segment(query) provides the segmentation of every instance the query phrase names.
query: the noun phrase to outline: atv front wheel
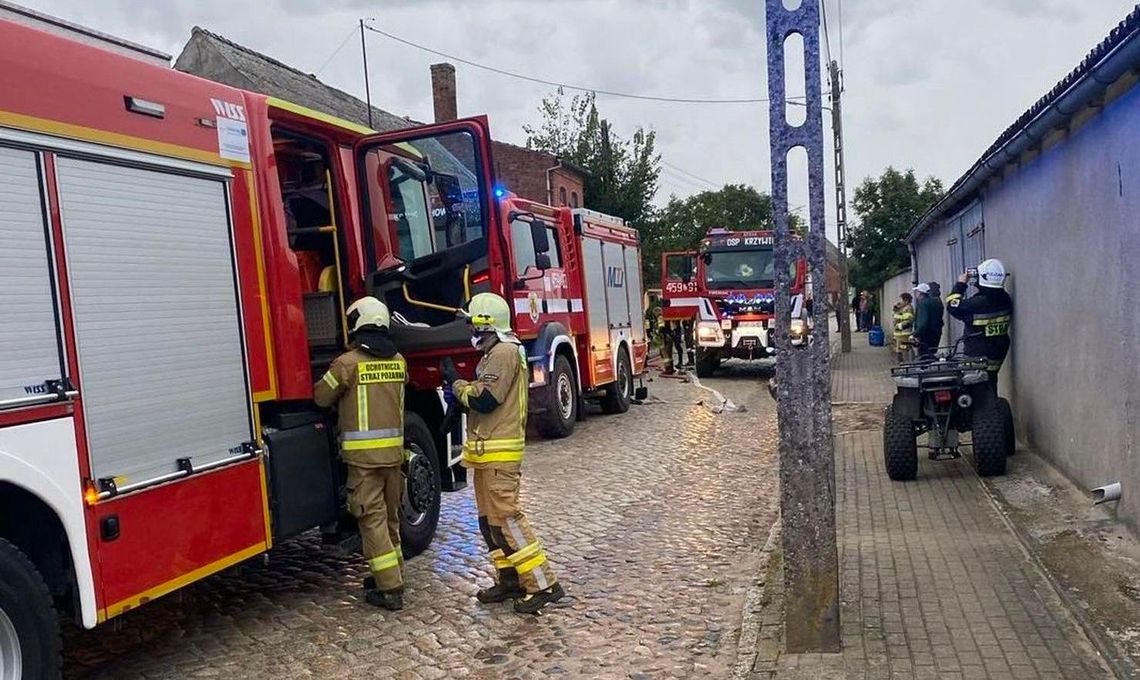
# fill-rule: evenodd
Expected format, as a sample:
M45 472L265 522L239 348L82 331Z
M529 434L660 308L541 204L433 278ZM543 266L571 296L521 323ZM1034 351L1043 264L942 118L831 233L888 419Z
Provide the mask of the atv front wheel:
M910 418L896 414L892 406L888 406L885 413L883 436L884 460L888 476L892 481L909 481L916 479L918 463L916 435L914 425Z
M982 477L1005 475L1008 441L1005 415L999 403L987 408L974 410L972 414L971 431L972 429L974 466L978 475Z

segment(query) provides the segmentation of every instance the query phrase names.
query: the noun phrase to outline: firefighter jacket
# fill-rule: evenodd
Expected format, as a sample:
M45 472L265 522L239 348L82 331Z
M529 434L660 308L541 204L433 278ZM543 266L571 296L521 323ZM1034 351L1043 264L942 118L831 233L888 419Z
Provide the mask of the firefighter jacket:
M985 357L988 361L988 371L998 371L1007 354L1010 344L1009 332L1013 311L1012 300L1004 289L978 287L978 293L967 299L965 295L967 284L958 282L947 297L947 308L950 314L964 323L964 351L968 356Z
M314 386L314 400L322 407L337 405L341 456L346 463L361 467L384 467L401 465L404 459L403 431L404 409L404 389L407 378L406 362L393 348L388 356L379 356L362 348L355 348L336 358L328 370Z
M909 304L898 303L893 309L893 331L895 336L902 337L908 337L912 334L915 314L914 313L914 308Z
M456 399L468 410L466 439L464 443L463 464L470 468L512 468L520 465L524 454L529 382L525 352L521 346L511 342L497 341L483 356L476 368L475 381L456 380L452 386ZM488 413L483 413L471 407L471 401L489 392L498 406Z

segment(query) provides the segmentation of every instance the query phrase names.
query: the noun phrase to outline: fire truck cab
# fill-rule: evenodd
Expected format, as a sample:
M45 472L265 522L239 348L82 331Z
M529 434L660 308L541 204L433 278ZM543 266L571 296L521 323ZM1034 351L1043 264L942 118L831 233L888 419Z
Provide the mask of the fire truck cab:
M695 252L676 252L663 254L662 286L669 304L663 311L664 318L691 325L696 347L695 369L699 378L709 376L728 358L747 360L774 360L776 351L773 340L776 290L772 231L731 231L721 228L711 228ZM806 263L801 260L795 263L790 272L792 303L792 344L799 345L806 341L807 329L803 305Z

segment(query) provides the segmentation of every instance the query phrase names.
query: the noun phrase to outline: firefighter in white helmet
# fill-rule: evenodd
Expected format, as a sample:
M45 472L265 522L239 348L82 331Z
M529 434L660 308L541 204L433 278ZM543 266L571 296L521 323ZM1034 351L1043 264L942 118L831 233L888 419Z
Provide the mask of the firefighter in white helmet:
M961 275L946 300L949 313L964 323L964 350L967 355L986 358L991 388L996 395L998 374L1010 347L1009 333L1013 311L1012 299L1004 289L1007 274L1001 261L996 259L986 259L974 270L968 270ZM964 298L968 285L973 282L979 291L968 299Z
M403 605L403 561L399 532L399 512L404 484L401 469L404 458L403 423L404 390L407 377L406 363L388 337L390 318L387 306L374 297L362 297L347 309L347 318L353 341L352 348L334 360L328 370L314 386L314 400L322 407L336 406L338 411L340 451L347 468L348 509L357 518L363 545L363 553L371 573L364 583L366 602L390 610L400 610Z
M503 297L490 293L478 293L468 304L468 321L472 331L472 344L483 353L473 382L459 379L452 361L445 360L441 368L444 380L454 398L468 413L462 464L473 470L478 522L496 572L496 584L477 592L477 599L486 604L514 599L517 612L537 614L544 606L563 598L564 592L547 560L544 549L519 504L520 474L525 445L529 376L525 351L511 329L511 309Z

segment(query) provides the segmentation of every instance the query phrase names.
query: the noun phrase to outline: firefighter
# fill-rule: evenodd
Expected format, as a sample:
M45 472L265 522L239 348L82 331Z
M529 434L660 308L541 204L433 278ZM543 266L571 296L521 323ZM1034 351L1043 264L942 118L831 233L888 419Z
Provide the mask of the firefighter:
M675 330L677 322L671 321L665 321L660 325L659 336L660 349L664 364L663 374L672 376L675 372L674 356Z
M1009 332L1013 311L1012 300L1003 287L1007 276L1003 265L998 259L986 259L974 270L969 270L961 275L946 300L949 314L964 323L964 350L967 355L986 358L991 388L996 396L998 375L1010 346ZM969 298L965 298L967 287L972 280L977 287L977 293Z
M472 331L472 344L483 353L473 382L459 379L453 364L448 358L441 364L441 372L451 395L468 413L463 455L463 465L473 470L478 522L496 572L495 585L478 591L477 598L481 603L496 603L514 599L514 610L520 613L538 614L544 606L562 598L565 594L548 561L544 550L519 504L521 465L524 456L529 378L525 351L511 329L511 308L503 298L493 293L478 293L468 304L468 322Z
M915 314L912 302L913 298L909 293L904 292L900 295L900 299L893 307L893 337L895 345L896 359L901 362L910 350L910 338L913 332Z
M401 467L404 460L403 421L404 388L407 377L406 363L388 337L390 318L387 306L374 297L362 297L347 309L347 320L352 332L353 348L333 360L328 370L314 386L314 400L322 407L337 405L341 456L347 466L348 509L357 520L363 544L363 552L371 574L364 582L366 602L390 610L400 610L403 605L403 561L399 532L399 512L404 484Z

